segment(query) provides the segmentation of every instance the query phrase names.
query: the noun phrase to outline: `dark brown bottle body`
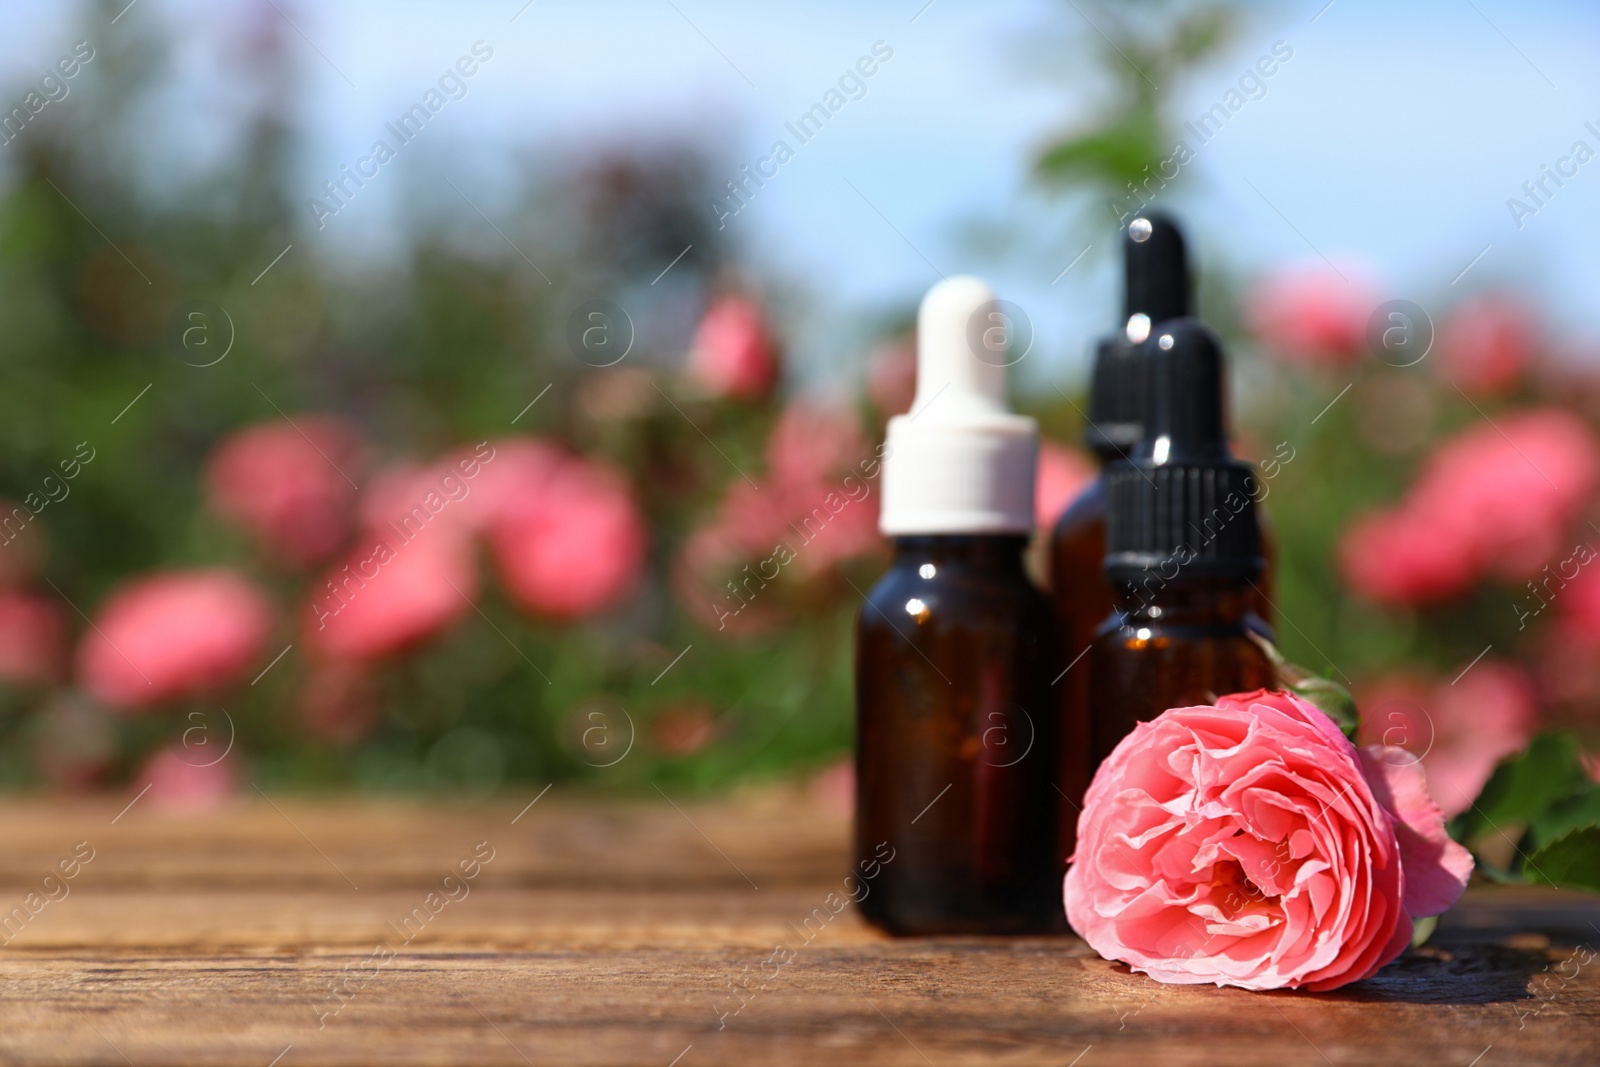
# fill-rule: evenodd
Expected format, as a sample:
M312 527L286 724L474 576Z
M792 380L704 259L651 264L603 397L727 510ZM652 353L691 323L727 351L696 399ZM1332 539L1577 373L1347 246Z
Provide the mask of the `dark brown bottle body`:
M1057 632L1057 664L1052 675L1060 724L1057 769L1058 841L1056 851L1063 873L1075 846L1075 832L1081 801L1091 778L1091 761L1089 676L1091 669L1088 653L1097 631L1114 607L1113 589L1105 575L1107 494L1105 476L1102 470L1060 517L1052 536L1050 548L1050 580Z
M1139 722L1150 720L1169 708L1212 703L1217 696L1275 686L1275 671L1252 631L1266 627L1254 612L1255 592L1249 583L1228 579L1201 579L1152 591L1130 583L1121 587L1120 605L1099 630L1090 652L1091 760L1095 768Z
M1055 932L1065 930L1056 843L1057 807L1052 781L1057 743L1056 715L1048 695L1052 650L1050 605L1023 570L1024 536L987 534L899 537L890 569L871 590L856 622L857 776L856 860L859 868L879 871L859 906L867 920L894 934Z
M1058 793L1058 853L1064 860L1075 848L1077 818L1083 796L1101 757L1092 741L1091 719L1097 706L1091 692L1091 676L1097 672L1089 650L1116 605L1111 581L1105 574L1107 491L1103 469L1061 516L1053 533L1050 554L1050 579L1058 642L1054 685L1060 723L1057 777ZM1250 607L1244 625L1269 640L1274 639L1270 623L1272 546L1263 522L1262 548L1265 564L1262 575L1244 587Z

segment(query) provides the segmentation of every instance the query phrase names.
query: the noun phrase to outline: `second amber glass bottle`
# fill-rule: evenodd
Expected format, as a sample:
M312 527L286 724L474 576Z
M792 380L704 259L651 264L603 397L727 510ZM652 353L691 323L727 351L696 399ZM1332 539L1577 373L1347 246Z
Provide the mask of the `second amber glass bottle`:
M1150 212L1131 220L1123 234L1124 300L1118 334L1098 342L1092 373L1084 440L1102 468L1058 520L1050 540L1050 583L1057 624L1057 664L1052 674L1060 721L1056 803L1059 807L1057 857L1064 873L1066 857L1073 853L1078 810L1091 772L1089 729L1089 669L1086 653L1097 629L1114 607L1113 589L1104 574L1107 468L1133 454L1142 437L1148 389L1141 346L1154 324L1188 314L1191 287L1184 236L1170 217Z

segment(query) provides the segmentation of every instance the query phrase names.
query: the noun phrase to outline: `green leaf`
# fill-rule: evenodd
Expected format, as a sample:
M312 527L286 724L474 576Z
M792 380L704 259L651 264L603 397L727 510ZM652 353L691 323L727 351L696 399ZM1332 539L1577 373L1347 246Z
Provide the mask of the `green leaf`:
M1043 152L1036 164L1037 173L1047 181L1060 182L1082 179L1101 182L1121 192L1127 182L1137 183L1146 177L1146 169L1155 170L1171 148L1164 141L1163 125L1152 109L1136 107L1106 124L1083 134L1058 141Z
M1200 9L1178 21L1170 39L1169 49L1175 65L1179 63L1191 65L1207 58L1231 41L1234 35L1235 19L1232 11L1224 7Z
M1585 780L1577 792L1554 803L1529 823L1529 838L1532 848L1542 848L1564 837L1573 830L1600 825L1600 786Z
M1525 872L1529 881L1600 892L1600 826L1589 825L1575 829L1532 854L1527 860Z
M1592 786L1580 761L1577 743L1567 734L1547 733L1537 736L1523 752L1500 763L1478 796L1473 808L1458 817L1452 829L1458 840L1469 840L1485 832L1514 827L1519 831L1537 820L1559 802L1582 793Z

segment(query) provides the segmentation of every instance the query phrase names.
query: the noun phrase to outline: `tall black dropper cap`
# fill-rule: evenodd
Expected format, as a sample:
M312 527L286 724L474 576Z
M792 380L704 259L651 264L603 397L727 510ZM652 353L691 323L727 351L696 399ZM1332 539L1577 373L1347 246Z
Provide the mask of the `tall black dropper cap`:
M1131 459L1108 470L1107 571L1113 578L1128 579L1154 572L1167 582L1193 577L1253 578L1260 574L1263 565L1255 497L1258 488L1251 466L1232 457L1227 441L1225 358L1219 338L1205 323L1192 317L1163 322L1139 348L1148 368L1145 435Z
M1089 420L1085 433L1086 445L1107 460L1129 455L1142 437L1147 386L1138 347L1154 324L1188 314L1191 288L1184 237L1174 221L1162 214L1149 211L1130 220L1122 239L1125 274L1123 317L1118 334L1098 341L1091 382Z

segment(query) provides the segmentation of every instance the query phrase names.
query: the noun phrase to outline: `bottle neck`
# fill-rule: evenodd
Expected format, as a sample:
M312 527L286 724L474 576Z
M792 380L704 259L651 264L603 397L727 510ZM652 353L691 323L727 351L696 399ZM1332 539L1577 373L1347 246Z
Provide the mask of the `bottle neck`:
M1102 469L1113 464L1130 458L1134 453L1136 449L1135 445L1120 446L1106 441L1102 438L1089 443L1089 449Z
M1139 578L1113 579L1117 609L1130 624L1157 623L1168 625L1219 627L1244 626L1248 615L1254 611L1254 590L1246 579L1212 578L1165 582L1157 575L1151 573Z
M990 570L1023 572L1025 552L1029 539L1026 535L1005 533L986 533L982 534L926 534L899 536L894 539L894 566L957 565Z
M1131 458L1137 453L1140 442L1140 434L1136 428L1126 423L1107 424L1090 416L1082 436L1082 442L1086 450L1091 453L1102 468Z

